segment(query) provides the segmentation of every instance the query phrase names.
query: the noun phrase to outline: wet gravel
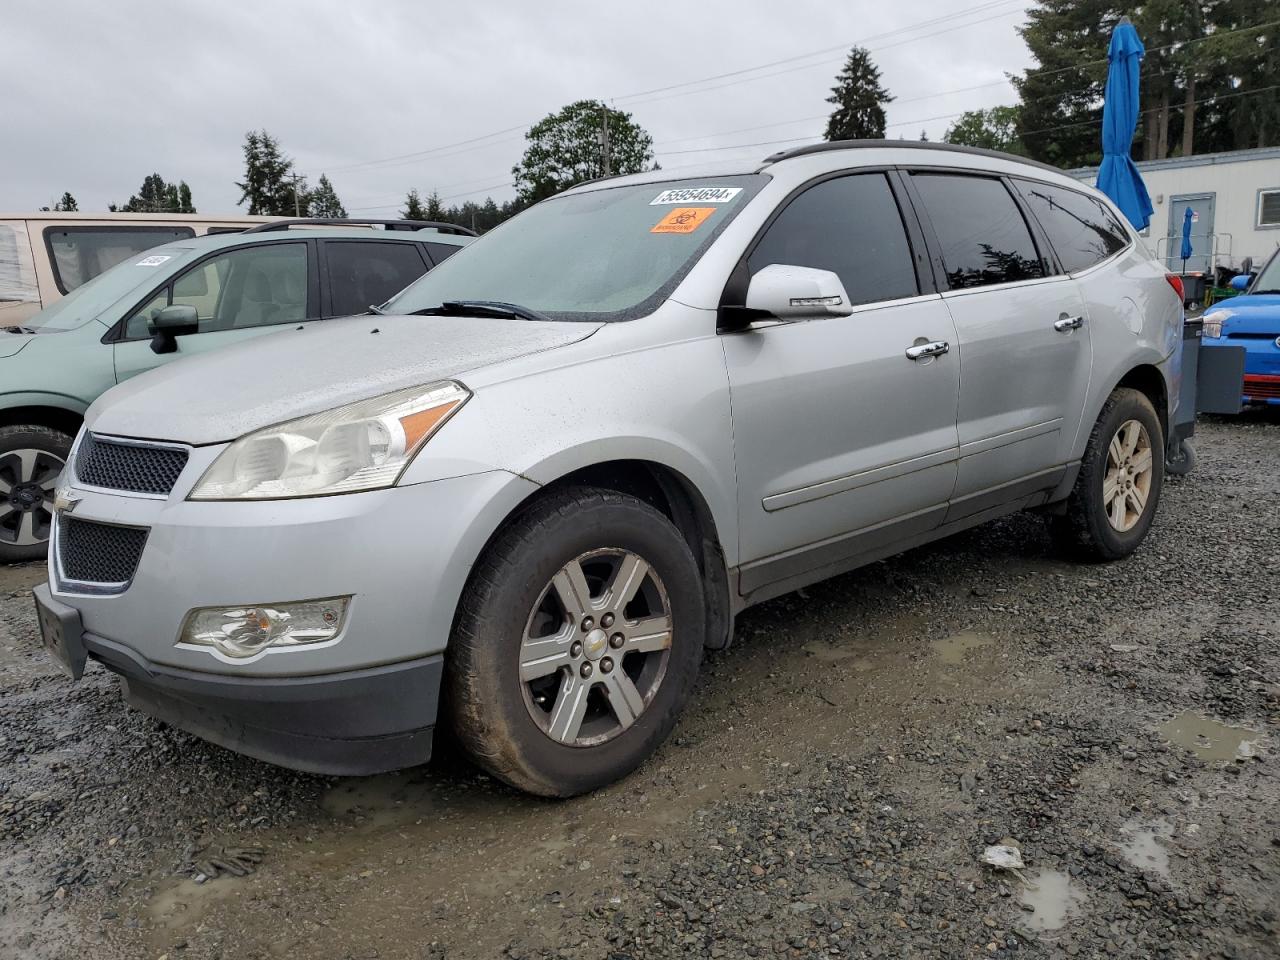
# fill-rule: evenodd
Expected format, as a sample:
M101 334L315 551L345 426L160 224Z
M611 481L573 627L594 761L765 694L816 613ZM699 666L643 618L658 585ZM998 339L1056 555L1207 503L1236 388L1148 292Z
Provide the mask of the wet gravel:
M426 769L362 781L309 777L241 758L126 710L111 677L97 668L72 685L51 670L38 647L27 589L43 576L34 568L0 570L0 957L385 958L958 957L1280 958L1280 575L1280 416L1254 413L1201 425L1197 473L1168 483L1158 521L1144 549L1124 563L1086 567L1061 560L1036 516L1018 516L777 600L742 616L732 650L707 659L695 703L659 756L626 782L573 802L549 803L513 794L447 753ZM192 866L227 848L264 851L254 874L194 883ZM1017 875L981 865L985 846L1012 843L1027 866Z

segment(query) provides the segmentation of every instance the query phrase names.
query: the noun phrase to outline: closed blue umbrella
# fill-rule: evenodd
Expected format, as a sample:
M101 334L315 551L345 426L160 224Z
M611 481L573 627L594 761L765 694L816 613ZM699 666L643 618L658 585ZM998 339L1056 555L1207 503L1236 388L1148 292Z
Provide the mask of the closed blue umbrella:
M1128 17L1123 17L1112 32L1108 52L1109 65L1103 105L1103 157L1097 180L1097 188L1111 198L1135 227L1141 231L1149 225L1153 209L1147 189L1130 155L1131 146L1139 114L1139 84L1140 62L1145 53L1144 47Z
M1193 219L1195 215L1191 207L1187 207L1184 213L1180 255L1183 262L1183 272L1186 273L1186 261L1192 254L1191 234Z

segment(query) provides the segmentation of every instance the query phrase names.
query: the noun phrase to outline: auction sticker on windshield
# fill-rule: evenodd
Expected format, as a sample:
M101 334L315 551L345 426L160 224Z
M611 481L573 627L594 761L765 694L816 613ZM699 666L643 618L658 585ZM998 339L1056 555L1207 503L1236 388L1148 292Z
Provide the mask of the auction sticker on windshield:
M663 205L685 203L726 203L732 201L743 189L739 187L693 187L665 190L649 203L652 205Z
M651 229L651 233L685 234L692 233L717 210L713 207L678 207L668 213Z
M152 255L139 260L136 264L138 266L148 266L146 267L158 266L173 258L167 255Z

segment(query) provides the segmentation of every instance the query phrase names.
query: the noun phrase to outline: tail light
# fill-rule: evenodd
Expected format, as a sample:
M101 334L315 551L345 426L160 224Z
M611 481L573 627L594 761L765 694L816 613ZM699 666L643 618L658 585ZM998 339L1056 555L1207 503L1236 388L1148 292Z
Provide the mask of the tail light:
M1184 287L1181 277L1171 273L1166 273L1165 278L1176 294L1180 303L1185 302Z

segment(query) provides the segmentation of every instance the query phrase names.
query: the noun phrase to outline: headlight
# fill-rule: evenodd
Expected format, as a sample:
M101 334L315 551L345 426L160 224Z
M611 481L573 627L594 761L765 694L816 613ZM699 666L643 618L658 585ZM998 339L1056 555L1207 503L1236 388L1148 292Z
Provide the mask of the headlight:
M1202 315L1203 327L1203 337L1216 339L1221 337L1223 322L1233 316L1230 310L1215 310Z
M394 485L419 449L471 395L460 383L448 381L401 391L279 424L250 433L231 444L211 465L190 494L191 500L283 499L376 489Z

